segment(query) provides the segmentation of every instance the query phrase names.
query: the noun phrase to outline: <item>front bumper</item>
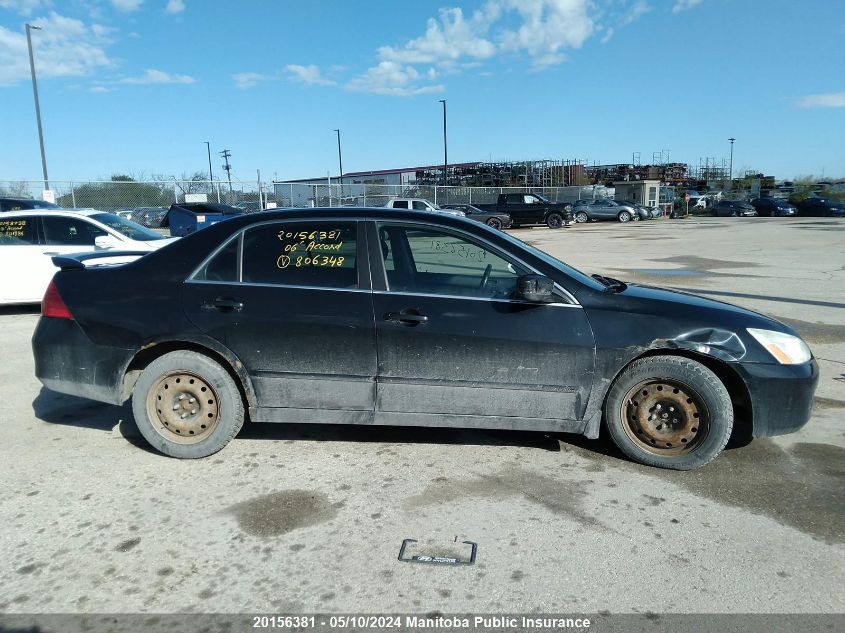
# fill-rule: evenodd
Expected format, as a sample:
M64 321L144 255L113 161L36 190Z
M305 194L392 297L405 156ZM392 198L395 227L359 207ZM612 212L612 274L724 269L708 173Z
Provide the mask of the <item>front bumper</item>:
M807 363L796 365L764 364L758 363L738 363L736 367L749 390L753 420L753 437L766 437L791 433L799 430L810 420L813 403L813 397L819 378L818 362L814 359Z
M132 357L132 351L119 348L97 345L90 340L74 320L40 317L32 341L36 376L46 388L58 392L113 404L122 404L122 386L124 371Z

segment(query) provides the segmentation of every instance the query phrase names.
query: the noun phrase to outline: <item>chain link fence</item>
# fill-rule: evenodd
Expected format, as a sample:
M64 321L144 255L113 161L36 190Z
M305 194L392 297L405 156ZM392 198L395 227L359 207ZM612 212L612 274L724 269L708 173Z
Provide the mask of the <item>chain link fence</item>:
M230 186L228 182L192 180L188 181L168 180L146 181L59 181L51 180L49 184L55 203L64 208L91 208L106 211L132 210L147 207L168 207L173 203L196 202L218 202L235 206L239 205L251 210L261 209L274 201L272 189L267 183L234 181ZM43 200L45 189L43 181L0 181L0 197L25 198Z
M376 207L383 206L393 198L423 198L441 206L452 204L494 204L501 193L534 193L554 202L573 202L579 199L591 199L608 196L609 191L603 186L541 187L478 187L415 185L332 184L324 183L273 183L275 201L279 207L321 207L354 206Z
M168 207L173 203L196 202L218 202L241 207L249 211L270 207L292 207L383 206L390 200L399 197L424 198L438 205L495 203L501 193L535 193L553 202L573 202L579 199L592 199L612 196L612 191L603 186L540 187L483 187L350 184L328 183L269 183L241 181L231 183L218 181L180 180L133 181L51 181L49 185L56 204L64 208L91 208L111 212L149 207ZM45 188L43 181L0 181L0 197L44 199Z

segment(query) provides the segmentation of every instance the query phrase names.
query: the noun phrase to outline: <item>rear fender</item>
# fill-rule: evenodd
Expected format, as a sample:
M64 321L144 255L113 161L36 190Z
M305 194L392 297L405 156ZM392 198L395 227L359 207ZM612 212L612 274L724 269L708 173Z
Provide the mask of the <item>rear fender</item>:
M215 339L202 335L183 335L177 340L166 338L153 339L141 347L129 361L124 370L121 398L124 402L130 397L133 389L142 371L150 362L167 353L179 350L192 350L206 355L219 361L236 379L249 406L254 407L258 404L254 388L250 376L240 359L230 350Z

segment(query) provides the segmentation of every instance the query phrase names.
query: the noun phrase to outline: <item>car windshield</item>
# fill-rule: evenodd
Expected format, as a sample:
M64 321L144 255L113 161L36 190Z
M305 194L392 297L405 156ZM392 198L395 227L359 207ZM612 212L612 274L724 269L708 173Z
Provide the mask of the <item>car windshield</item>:
M500 237L523 249L528 251L533 255L560 271L575 279L585 285L594 289L602 290L606 287L586 274L539 249L505 232L501 232Z
M132 240L143 241L149 241L165 239L165 236L142 226L132 221L110 213L101 213L90 216L94 219Z

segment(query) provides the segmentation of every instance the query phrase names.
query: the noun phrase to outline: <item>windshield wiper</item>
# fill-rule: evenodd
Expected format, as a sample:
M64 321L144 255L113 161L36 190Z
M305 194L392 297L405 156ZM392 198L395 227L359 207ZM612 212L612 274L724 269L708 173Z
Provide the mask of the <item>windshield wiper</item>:
M607 277L597 274L593 274L592 277L607 287L608 291L621 292L627 289L627 284L623 281Z

